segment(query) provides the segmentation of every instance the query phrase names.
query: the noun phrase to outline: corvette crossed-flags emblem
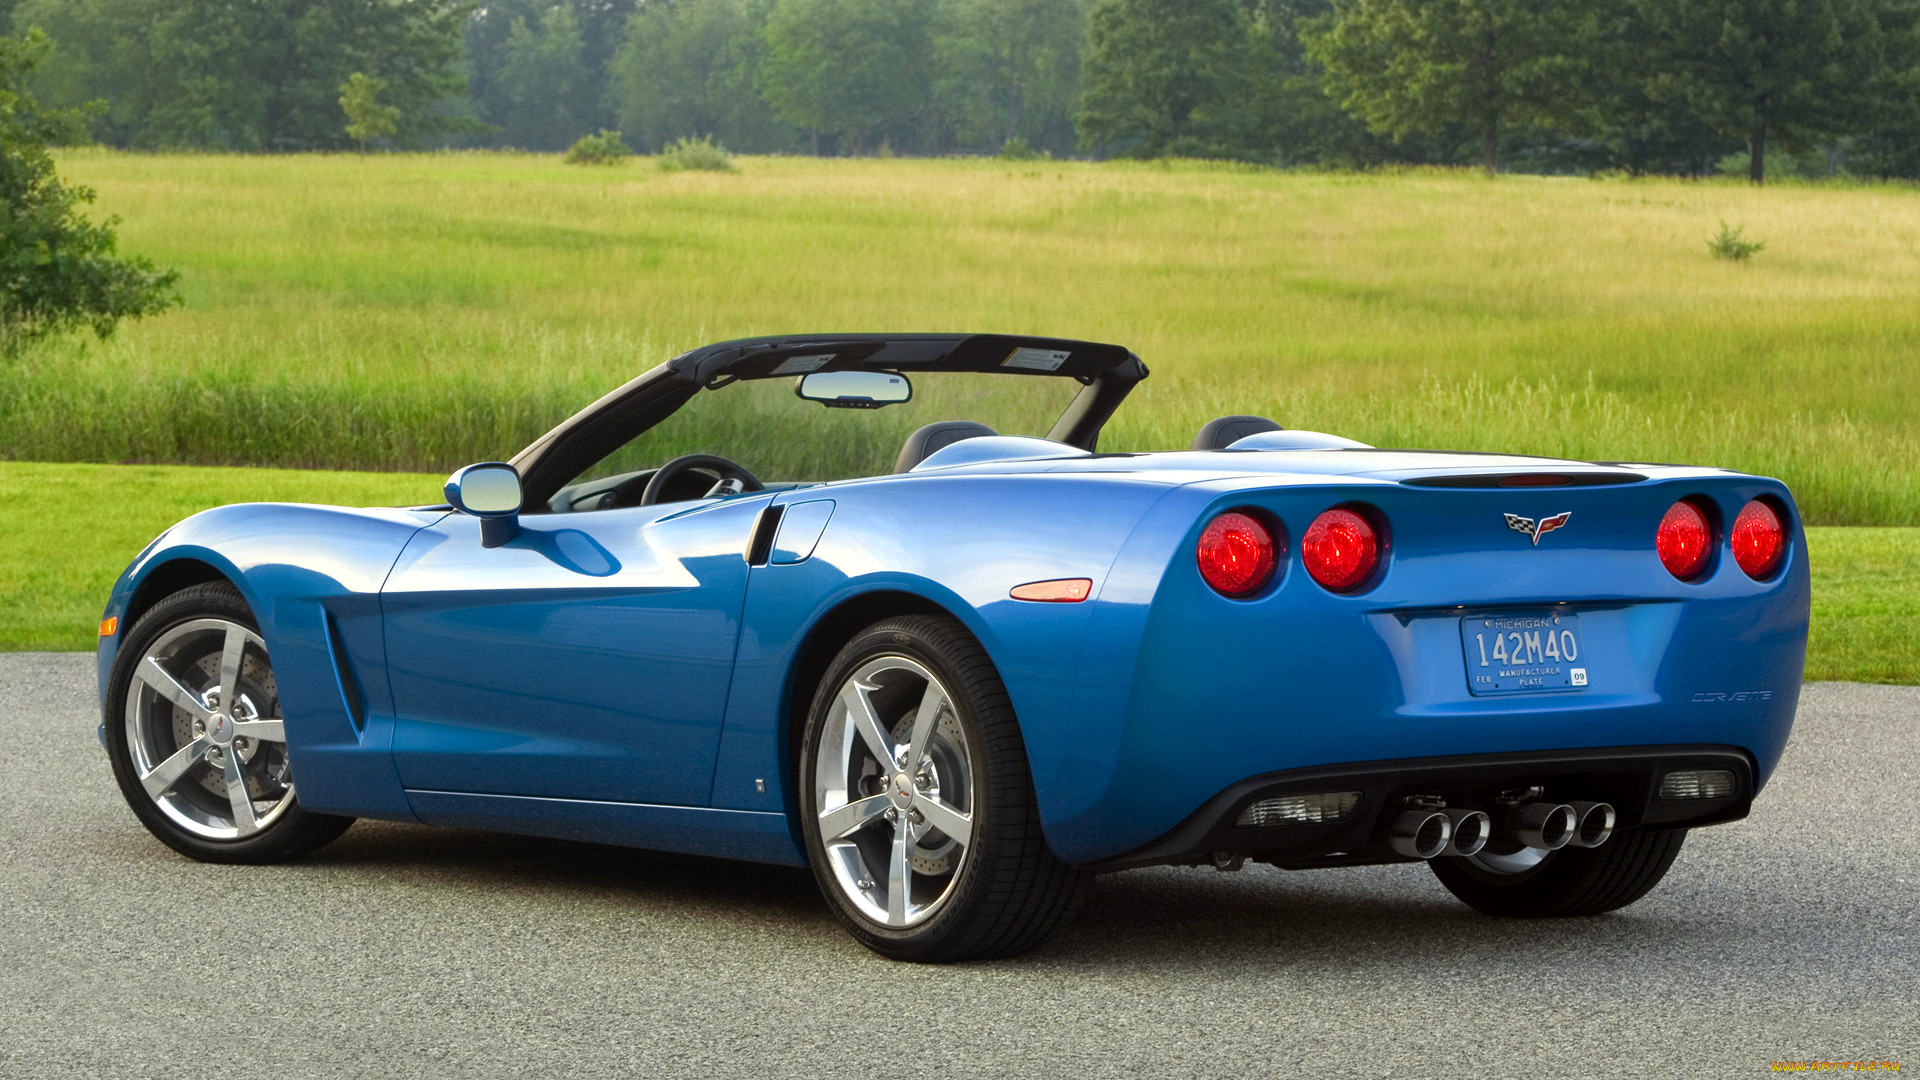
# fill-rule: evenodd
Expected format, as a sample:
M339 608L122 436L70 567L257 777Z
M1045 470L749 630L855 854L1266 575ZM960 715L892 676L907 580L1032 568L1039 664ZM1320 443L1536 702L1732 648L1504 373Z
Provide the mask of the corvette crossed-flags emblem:
M1508 527L1529 536L1532 540L1533 545L1537 546L1542 536L1566 525L1572 516L1570 511L1537 520L1509 513L1503 514Z

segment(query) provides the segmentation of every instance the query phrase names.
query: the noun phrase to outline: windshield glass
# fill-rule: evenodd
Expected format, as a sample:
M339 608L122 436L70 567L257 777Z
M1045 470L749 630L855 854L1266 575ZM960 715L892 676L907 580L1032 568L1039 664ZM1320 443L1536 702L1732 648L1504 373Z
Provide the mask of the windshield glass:
M717 454L740 464L765 483L816 482L890 473L907 437L918 428L937 421L964 420L986 424L1000 434L1044 436L1082 386L1075 379L993 374L936 372L912 374L913 400L876 409L831 408L796 397L793 378L746 380L701 393L672 416L576 476L574 485L653 469L673 458L690 453Z

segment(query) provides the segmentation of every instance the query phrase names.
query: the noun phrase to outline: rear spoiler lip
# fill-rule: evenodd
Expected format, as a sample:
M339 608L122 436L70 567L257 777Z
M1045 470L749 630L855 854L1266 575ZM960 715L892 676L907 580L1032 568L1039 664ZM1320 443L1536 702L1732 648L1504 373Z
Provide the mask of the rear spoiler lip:
M1535 470L1458 471L1402 478L1398 482L1406 485L1420 487L1529 490L1552 488L1606 486L1644 482L1653 479L1647 473L1613 469L1550 469Z

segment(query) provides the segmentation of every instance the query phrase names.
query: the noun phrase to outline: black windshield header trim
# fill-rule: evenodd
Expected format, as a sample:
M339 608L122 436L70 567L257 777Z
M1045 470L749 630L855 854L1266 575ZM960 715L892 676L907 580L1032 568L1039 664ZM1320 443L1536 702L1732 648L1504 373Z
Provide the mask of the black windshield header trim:
M795 335L724 342L693 350L668 363L705 386L723 378L762 379L820 371L885 369L907 372L961 372L1070 377L1083 380L1110 375L1145 377L1145 366L1123 346L1066 339L990 334L953 335L943 334L885 335L865 334ZM1019 352L1066 354L1057 367L1050 370L1007 364ZM797 358L808 358L804 371L788 366Z

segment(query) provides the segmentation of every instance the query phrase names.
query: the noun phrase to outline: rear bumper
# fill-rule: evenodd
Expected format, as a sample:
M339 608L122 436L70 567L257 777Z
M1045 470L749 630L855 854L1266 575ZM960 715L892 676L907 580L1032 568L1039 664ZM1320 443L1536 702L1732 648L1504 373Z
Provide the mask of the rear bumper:
M1163 497L1135 531L1092 603L1068 707L1050 710L1048 673L1012 665L1008 685L1020 714L1048 841L1058 856L1077 865L1109 864L1154 843L1246 779L1365 763L1438 760L1497 762L1512 754L1569 755L1613 747L1728 747L1746 755L1752 791L1764 787L1789 741L1804 666L1810 600L1803 534L1796 522L1784 566L1766 581L1749 578L1726 553L1698 580L1677 581L1660 563L1651 542L1662 514L1680 497L1711 498L1725 521L1755 497L1789 498L1775 481L1714 473L1599 489L1520 496L1510 492L1441 491L1375 483L1248 488L1223 481L1187 485ZM1268 514L1288 537L1301 537L1326 506L1358 500L1377 508L1389 525L1388 559L1378 579L1360 593L1332 593L1310 578L1293 544L1270 586L1250 598L1230 600L1205 585L1192 554L1200 528L1218 511L1249 506ZM1487 658L1468 653L1473 621L1497 614L1576 616L1582 684L1493 693L1477 690L1472 677ZM1582 529L1535 547L1502 523L1501 508L1534 516L1571 507L1581 512Z
M1221 791L1180 824L1154 840L1122 855L1087 865L1089 869L1104 870L1206 861L1216 854L1242 856L1287 867L1361 864L1402 860L1386 844L1386 825L1412 796L1443 799L1446 806L1495 812L1501 792L1538 786L1548 801L1586 800L1608 802L1616 808L1619 828L1692 828L1745 818L1755 793L1753 758L1737 747L1702 745L1609 748L1410 759L1297 769L1249 778ZM1236 824L1243 810L1255 802L1282 796L1341 791L1361 793L1357 806L1340 820L1327 823L1247 827ZM1726 798L1673 800L1659 798L1660 780L1669 772L1696 769L1728 770L1734 774L1733 793Z

